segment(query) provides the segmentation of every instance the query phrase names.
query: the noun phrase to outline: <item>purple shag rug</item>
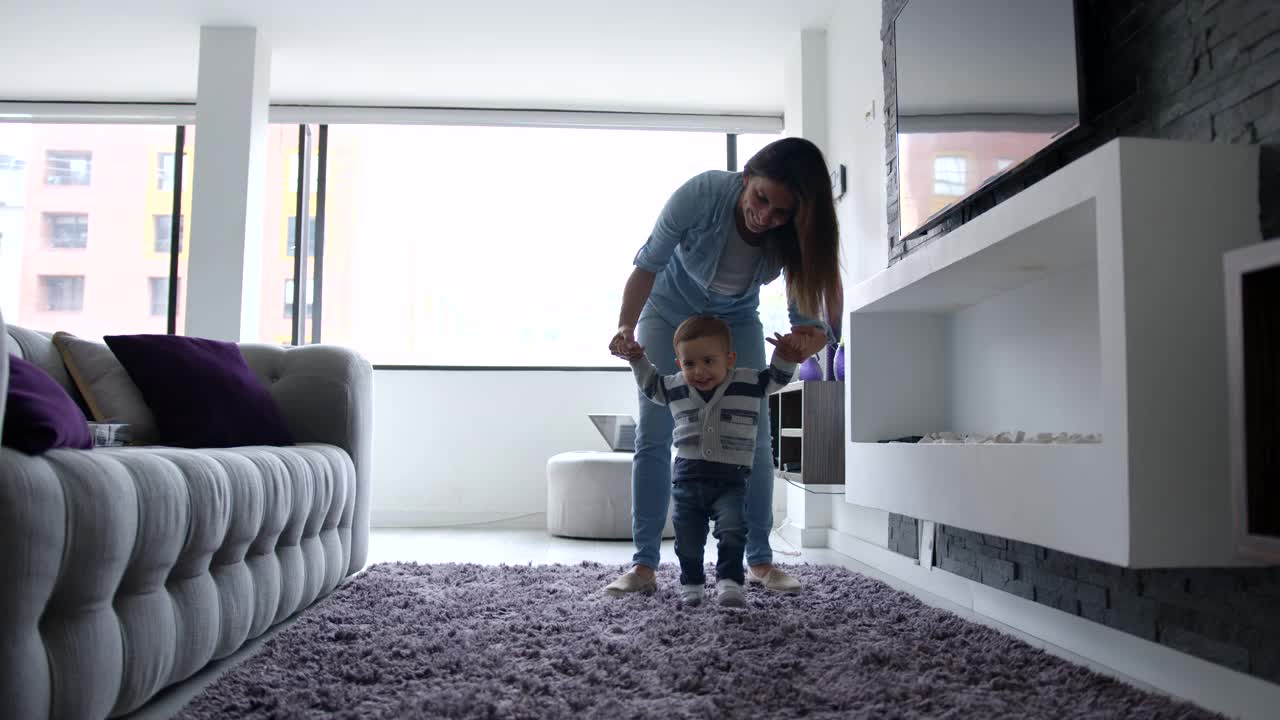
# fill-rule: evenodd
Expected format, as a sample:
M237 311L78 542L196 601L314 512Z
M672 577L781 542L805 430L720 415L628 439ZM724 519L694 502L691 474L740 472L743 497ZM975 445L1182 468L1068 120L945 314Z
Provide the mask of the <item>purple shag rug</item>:
M797 717L826 718L1217 718L1197 707L1138 689L1060 659L996 631L933 608L882 583L839 567L815 565L786 566L806 587L799 595L781 595L750 587L747 609L723 609L714 604L714 589L709 582L708 603L690 610L678 605L676 566L662 566L656 595L610 599L601 589L625 567L592 563L536 566L424 565L397 563L372 566L311 608L253 656L212 683L178 715L183 719L244 718L626 718Z

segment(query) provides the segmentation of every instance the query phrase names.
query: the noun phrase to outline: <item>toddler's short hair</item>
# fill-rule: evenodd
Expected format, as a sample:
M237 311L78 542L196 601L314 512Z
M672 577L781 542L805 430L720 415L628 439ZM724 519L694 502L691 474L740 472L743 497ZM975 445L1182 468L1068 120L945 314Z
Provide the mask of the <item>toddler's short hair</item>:
M696 315L688 318L676 329L673 340L673 347L678 347L679 343L706 337L718 338L723 341L725 351L729 352L732 347L732 337L729 327L722 319L709 315Z

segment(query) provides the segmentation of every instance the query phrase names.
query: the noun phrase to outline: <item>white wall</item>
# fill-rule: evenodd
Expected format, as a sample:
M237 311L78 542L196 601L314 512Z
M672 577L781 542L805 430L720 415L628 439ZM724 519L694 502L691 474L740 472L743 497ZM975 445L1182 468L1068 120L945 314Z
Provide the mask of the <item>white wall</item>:
M568 451L608 449L586 414L591 413L637 413L637 394L630 372L580 371L503 371L375 370L372 525L376 527L415 527L487 522L506 527L544 527L546 506L545 461L555 454ZM785 507L785 486L775 482L775 515L779 520Z
M980 433L1014 430L1033 432L1102 432L1101 363L1096 264L1050 276L1034 284L997 296L955 313L951 319L951 391L952 425L943 430Z
M879 1L838 2L826 33L828 90L827 161L834 171L841 163L847 166L847 192L837 207L842 246L842 275L846 288L884 268L887 262L886 178L883 105L884 89L880 39L881 5ZM832 526L836 530L882 546L887 544L888 523L886 511L833 502ZM857 338L847 337L846 342L857 342Z
M839 3L827 32L829 109L827 157L833 169L843 162L847 167L847 194L837 207L844 253L844 276L846 285L865 279L886 266L888 256L886 207L887 203L883 104L884 88L880 41L881 10L879 2Z
M374 374L374 486L372 518L373 526L420 526L493 521L508 525L541 526L542 516L516 518L546 511L545 463L550 456L570 450L608 450L586 413L636 413L637 395L630 372L616 372L376 370Z

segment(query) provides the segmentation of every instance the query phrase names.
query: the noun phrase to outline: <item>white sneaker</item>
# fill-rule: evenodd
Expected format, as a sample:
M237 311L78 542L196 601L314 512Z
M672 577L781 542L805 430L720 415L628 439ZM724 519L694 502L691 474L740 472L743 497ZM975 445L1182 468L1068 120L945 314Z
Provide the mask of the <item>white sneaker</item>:
M740 608L746 606L742 585L731 579L721 579L716 583L717 593L717 600L720 605L726 607L736 607Z
M693 607L700 605L703 601L704 597L704 586L700 584L692 585L681 585L679 593L682 605Z

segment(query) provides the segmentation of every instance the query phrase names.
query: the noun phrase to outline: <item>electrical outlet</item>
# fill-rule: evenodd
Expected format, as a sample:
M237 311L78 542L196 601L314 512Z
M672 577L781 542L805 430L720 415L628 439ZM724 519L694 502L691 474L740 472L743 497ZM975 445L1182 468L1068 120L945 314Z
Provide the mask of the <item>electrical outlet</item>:
M935 525L933 521L929 521L921 520L919 524L920 532L920 541L919 564L925 567L930 568L934 566L934 555Z

